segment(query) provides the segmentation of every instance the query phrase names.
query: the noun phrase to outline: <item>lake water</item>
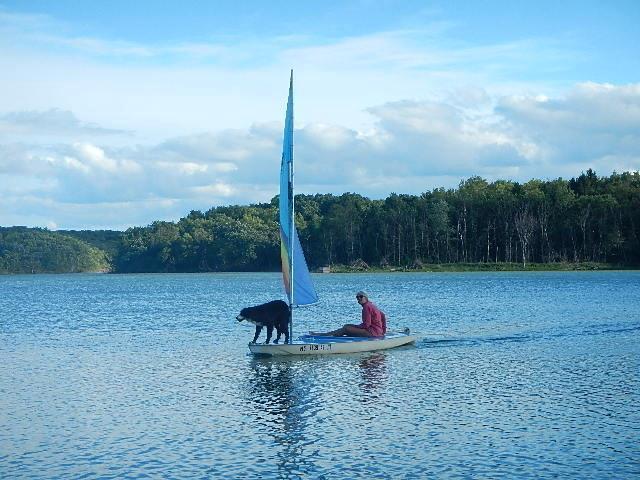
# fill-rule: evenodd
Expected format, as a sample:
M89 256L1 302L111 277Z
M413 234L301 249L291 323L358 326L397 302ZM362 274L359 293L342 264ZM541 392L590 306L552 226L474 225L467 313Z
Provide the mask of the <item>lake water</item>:
M379 353L288 359L257 359L247 353L254 328L234 320L240 308L282 297L279 274L85 275L0 276L0 478L439 478L637 478L640 474L640 272L556 272L552 273L450 273L313 275L322 303L295 312L297 333L359 321L360 310L353 293L363 288L387 314L391 328L409 327L426 335L416 345Z

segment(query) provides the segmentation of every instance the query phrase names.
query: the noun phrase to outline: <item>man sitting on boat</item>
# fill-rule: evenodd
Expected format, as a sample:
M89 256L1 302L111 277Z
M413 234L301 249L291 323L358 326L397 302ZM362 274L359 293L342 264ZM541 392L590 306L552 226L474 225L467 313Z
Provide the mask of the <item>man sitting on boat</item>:
M386 331L386 316L374 303L369 300L367 292L359 291L356 295L356 300L362 307L362 322L360 325L346 324L336 330L324 333L319 333L313 332L313 336L338 336L361 337L381 337L385 335Z

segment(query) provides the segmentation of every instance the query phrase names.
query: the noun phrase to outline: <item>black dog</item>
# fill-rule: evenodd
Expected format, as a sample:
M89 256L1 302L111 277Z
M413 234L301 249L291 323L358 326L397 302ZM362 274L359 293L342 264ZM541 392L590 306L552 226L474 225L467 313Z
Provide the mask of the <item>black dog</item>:
M274 343L278 343L283 332L285 336L285 343L289 342L289 306L283 300L276 300L258 306L243 308L240 313L236 318L239 322L245 320L256 325L255 334L251 344L256 342L264 325L267 327L267 334L266 345L270 342L274 326L276 328L277 336Z

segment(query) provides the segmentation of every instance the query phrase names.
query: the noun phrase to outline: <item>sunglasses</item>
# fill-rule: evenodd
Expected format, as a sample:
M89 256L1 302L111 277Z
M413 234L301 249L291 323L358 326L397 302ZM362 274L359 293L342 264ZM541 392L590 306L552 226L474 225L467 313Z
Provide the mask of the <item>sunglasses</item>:
M356 298L359 299L364 298L364 296L360 295L356 295Z

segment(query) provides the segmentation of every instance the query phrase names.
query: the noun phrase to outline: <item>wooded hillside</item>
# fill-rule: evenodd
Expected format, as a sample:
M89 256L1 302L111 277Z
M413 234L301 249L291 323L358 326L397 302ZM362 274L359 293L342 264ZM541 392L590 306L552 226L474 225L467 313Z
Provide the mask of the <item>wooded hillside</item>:
M639 265L640 259L640 176L637 172L618 174L600 178L591 170L575 179L546 181L532 180L524 184L507 181L488 182L476 176L461 183L457 189L436 189L418 196L393 194L383 200L371 200L351 192L338 196L324 194L296 196L296 222L309 267L315 268L323 265L365 263L371 266L419 267L425 264L491 262L547 263L560 262L601 262L622 265ZM205 212L194 211L177 222L155 222L149 226L129 229L124 233L120 250L114 261L115 270L123 272L234 271L278 270L279 266L279 243L277 219L277 197L268 204L218 207Z
M418 195L392 194L384 200L372 200L354 193L339 195L321 194L296 196L296 223L310 269L328 265L416 268L429 264L551 264L566 262L595 262L623 266L640 266L640 176L639 172L618 174L600 178L590 169L575 179L546 181L532 180L524 184L508 181L489 182L477 176L460 183L457 189L437 189ZM148 226L131 228L124 232L106 231L51 231L21 227L0 228L0 273L79 272L83 271L152 272L272 271L280 269L277 197L267 204L216 207L205 212L195 211L176 222L157 221Z
M59 233L37 228L15 227L4 228L0 226L0 273L68 273L106 271L110 268L105 252L82 241Z

